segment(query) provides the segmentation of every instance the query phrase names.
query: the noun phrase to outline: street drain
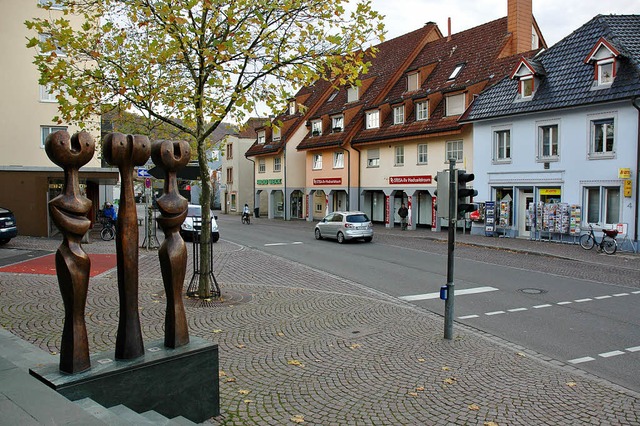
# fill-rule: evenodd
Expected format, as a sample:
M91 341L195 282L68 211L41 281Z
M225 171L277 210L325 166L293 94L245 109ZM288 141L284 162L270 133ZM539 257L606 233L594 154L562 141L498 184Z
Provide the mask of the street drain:
M542 294L547 293L547 290L532 288L523 288L525 289L520 289L519 291L526 294Z

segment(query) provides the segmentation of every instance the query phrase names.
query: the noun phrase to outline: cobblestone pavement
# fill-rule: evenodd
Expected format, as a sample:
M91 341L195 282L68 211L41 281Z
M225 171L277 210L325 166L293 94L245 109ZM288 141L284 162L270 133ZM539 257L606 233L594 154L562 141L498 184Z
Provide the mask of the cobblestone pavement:
M191 334L220 345L220 384L222 415L207 422L220 425L497 425L564 425L573 424L640 425L640 396L594 376L460 324L456 324L454 340L442 339L443 318L356 283L267 254L222 240L214 245L215 275L222 288L224 302L185 300ZM63 307L55 276L0 273L0 326L56 356L62 327ZM114 349L118 306L115 268L91 279L86 313L91 352ZM161 339L164 317L164 296L156 252L140 249L140 309L145 341ZM55 250L60 241L21 237L11 241L7 248L31 248ZM115 251L113 242L93 242L84 246L88 252L107 253ZM381 230L377 235L391 244L398 232ZM634 270L638 258L632 255L627 268Z

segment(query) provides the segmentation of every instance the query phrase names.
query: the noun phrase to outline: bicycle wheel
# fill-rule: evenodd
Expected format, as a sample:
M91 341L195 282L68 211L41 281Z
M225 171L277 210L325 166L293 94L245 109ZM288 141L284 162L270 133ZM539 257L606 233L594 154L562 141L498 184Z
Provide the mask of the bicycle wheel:
M617 249L617 243L615 239L613 239L606 237L603 243L603 251L607 254L611 255L615 253Z
M107 241L109 241L113 239L115 235L115 232L113 227L107 226L101 230L101 236L102 240Z
M580 237L579 242L581 247L586 250L589 250L593 248L595 243L594 240L593 236L590 234L585 234Z

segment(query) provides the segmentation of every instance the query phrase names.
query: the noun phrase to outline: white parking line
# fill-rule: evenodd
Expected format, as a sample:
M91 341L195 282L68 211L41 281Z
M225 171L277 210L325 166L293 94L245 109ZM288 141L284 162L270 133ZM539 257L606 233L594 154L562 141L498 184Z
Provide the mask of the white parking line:
M581 357L583 358L578 358L566 361L569 363L573 364L577 364L587 362L596 360L594 359L596 358L588 357Z
M484 286L486 287L480 287L465 289L455 289L454 292L455 296L462 295L475 294L479 293L495 291L500 289L492 287ZM414 301L432 299L436 299L440 297L439 291L434 293L420 294L418 295L402 296L398 298L407 301Z
M599 354L597 355L604 358L608 358L611 357L625 354L625 352L617 350L615 351L613 351Z

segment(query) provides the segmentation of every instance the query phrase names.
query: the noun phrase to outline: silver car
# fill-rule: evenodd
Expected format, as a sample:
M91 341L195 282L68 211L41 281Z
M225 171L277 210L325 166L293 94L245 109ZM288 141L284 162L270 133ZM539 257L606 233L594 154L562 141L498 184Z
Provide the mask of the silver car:
M180 233L184 239L192 239L195 234L200 234L202 218L202 209L200 205L189 204L187 216L181 226ZM211 241L215 244L219 239L220 235L216 217L211 210Z
M315 238L319 240L323 238L333 238L337 239L338 243L342 243L346 240L358 239L362 239L366 242L372 241L373 237L373 224L365 213L358 211L352 211L346 212L336 211L323 218L315 227Z

